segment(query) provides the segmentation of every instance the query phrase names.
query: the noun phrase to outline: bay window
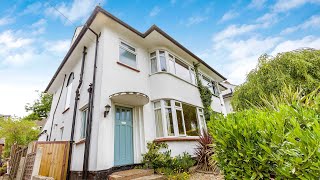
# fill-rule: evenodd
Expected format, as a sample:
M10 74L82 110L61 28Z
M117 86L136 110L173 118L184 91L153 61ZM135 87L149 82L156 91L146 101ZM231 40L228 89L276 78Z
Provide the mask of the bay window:
M150 55L151 74L158 72L168 72L177 76L191 83L196 84L194 69L189 65L177 57L171 54L167 51L161 50L157 50L151 53L150 54Z
M174 100L160 100L155 102L154 103L155 120L156 130L156 137L181 136L199 136L203 131L206 127L203 113L203 109L184 103Z

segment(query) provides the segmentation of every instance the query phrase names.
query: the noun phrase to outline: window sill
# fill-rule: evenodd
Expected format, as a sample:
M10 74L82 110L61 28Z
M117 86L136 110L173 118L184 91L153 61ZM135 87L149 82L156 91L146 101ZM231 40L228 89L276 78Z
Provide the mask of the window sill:
M137 69L125 64L118 61L117 60L117 64L118 64L122 66L137 72L139 72L141 71Z
M81 139L78 141L74 143L77 145L85 143L85 140L87 139L84 138L82 139Z
M66 113L70 108L69 106L68 108L63 111L62 114Z
M149 75L150 76L157 74L167 74L172 76L185 82L193 86L198 88L198 86L180 77L174 74L164 71L160 72L156 72Z
M198 141L199 139L199 137L197 136L188 136L186 137L169 137L157 138L153 141L156 142L164 142L179 141Z

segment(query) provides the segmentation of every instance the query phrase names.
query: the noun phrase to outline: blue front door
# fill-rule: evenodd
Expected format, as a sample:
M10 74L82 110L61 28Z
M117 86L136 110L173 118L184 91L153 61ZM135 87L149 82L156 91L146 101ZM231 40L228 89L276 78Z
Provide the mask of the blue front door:
M132 109L123 107L116 106L115 121L115 138L114 159L114 165L117 166L122 165L133 164L133 124Z

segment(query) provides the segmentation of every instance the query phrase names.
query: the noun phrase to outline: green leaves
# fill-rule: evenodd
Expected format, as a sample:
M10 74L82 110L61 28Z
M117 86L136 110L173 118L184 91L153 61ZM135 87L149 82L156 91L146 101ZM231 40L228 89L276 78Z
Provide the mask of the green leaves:
M34 102L32 105L28 104L25 106L26 111L31 111L31 114L23 118L26 120L41 120L41 118L45 118L49 115L48 114L50 111L52 100L52 95L45 93L40 93L38 99L34 101Z
M226 179L268 179L271 177L278 179L319 179L320 175L320 128L319 124L320 118L320 98L319 89L314 90L308 95L304 96L287 88L284 89L279 96L274 96L267 106L254 108L230 114L226 117L212 118L208 124L210 132L214 138L215 148L215 157L220 167L224 172Z
M257 67L250 72L247 77L247 81L236 89L232 101L233 106L235 110L241 110L250 108L254 105L258 106L265 105L260 97L267 97L268 101L272 99L271 94L278 96L281 92L282 88L285 84L292 87L294 89L301 88L303 94L307 94L313 91L320 83L320 50L304 49L305 50L291 51L293 52L280 53L274 57L271 57L267 55L262 55L259 59Z
M39 134L39 130L38 130L36 125L34 122L19 120L9 119L11 118L7 119L0 118L0 138L5 138L5 156L8 156L9 154L10 149L13 144L16 143L19 145L26 145L30 142L37 139L37 135Z

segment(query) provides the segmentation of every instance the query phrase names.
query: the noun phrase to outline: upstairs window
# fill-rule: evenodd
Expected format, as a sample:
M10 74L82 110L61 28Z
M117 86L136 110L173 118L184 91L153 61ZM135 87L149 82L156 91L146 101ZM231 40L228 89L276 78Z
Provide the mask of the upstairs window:
M124 64L134 68L137 68L136 51L136 49L126 43L125 43L121 41L120 43L119 50L119 61Z
M168 52L163 50L158 50L151 53L150 52L150 56L151 74L158 72L168 72L172 74L174 74L183 79L191 83L196 84L195 76L194 71L189 65L178 58L174 56Z
M67 88L66 97L65 106L65 110L69 108L70 106L71 100L72 86L74 78L74 73L72 73L74 72L70 73L67 83L66 88Z
M207 76L201 75L202 79L202 82L204 86L208 87L212 94L217 95L215 96L219 96L219 92L218 88L217 83L208 78Z

